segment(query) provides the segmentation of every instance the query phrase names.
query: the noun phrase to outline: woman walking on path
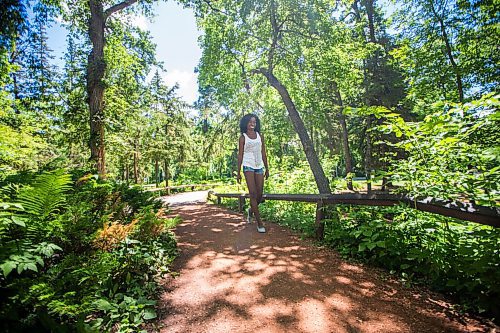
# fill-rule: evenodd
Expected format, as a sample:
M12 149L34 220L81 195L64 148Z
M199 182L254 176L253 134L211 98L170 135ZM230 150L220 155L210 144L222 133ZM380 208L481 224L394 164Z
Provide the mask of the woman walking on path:
M252 212L257 222L257 229L261 234L266 232L265 228L260 217L258 206L263 201L262 197L263 195L264 175L267 180L269 174L268 165L263 135L260 132L260 119L254 114L248 114L243 117L240 122L240 130L242 134L239 139L238 161L237 180L241 184L241 167L243 164L243 170L249 192L250 200L250 207L248 210L247 220L250 224Z

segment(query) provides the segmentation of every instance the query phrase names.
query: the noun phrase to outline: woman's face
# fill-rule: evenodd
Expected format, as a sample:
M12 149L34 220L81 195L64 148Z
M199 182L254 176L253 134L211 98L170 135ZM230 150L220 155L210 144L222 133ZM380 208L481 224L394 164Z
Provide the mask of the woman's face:
M251 117L247 125L247 130L255 130L257 124L256 119L255 117Z

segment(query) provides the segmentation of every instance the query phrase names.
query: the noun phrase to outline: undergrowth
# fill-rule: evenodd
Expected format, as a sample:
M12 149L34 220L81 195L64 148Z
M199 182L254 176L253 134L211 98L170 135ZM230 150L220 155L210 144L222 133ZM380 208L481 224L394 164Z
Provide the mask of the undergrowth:
M0 278L1 294L0 326L3 332L100 332L104 331L125 332L140 332L145 321L155 318L155 297L158 287L158 278L169 272L169 267L176 254L176 242L170 230L179 220L162 218L164 211L159 202L152 200L151 194L125 184L98 181L91 175L72 180L63 170L41 174L20 185L7 181L2 189L0 201Z

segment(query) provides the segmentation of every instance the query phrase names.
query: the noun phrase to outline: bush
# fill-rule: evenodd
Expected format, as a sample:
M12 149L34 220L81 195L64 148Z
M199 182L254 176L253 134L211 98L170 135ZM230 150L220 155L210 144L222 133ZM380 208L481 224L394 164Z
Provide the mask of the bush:
M160 204L151 200L151 195L138 189L96 180L92 175L79 178L73 188L66 173L58 171L35 176L31 184L14 191L12 185L3 194L3 201L0 205L0 254L1 276L0 327L6 332L45 331L67 332L84 331L106 331L117 329L121 332L138 332L144 321L155 317L154 302L157 287L156 278L169 272L169 266L176 254L176 242L169 230L178 220L161 218ZM45 188L50 182L50 192Z
M364 260L386 268L392 273L398 273L403 280L430 284L434 289L451 294L466 308L495 315L498 310L493 300L500 298L500 268L500 230L490 227L456 220L418 211L402 206L385 208L375 207L336 206L335 218L325 221L325 243L335 248L345 256Z

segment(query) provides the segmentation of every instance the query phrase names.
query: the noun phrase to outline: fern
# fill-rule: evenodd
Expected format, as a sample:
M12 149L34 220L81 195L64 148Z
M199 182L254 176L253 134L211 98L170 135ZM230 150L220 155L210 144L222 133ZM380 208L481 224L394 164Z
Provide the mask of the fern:
M36 177L35 181L30 186L21 189L17 198L19 203L21 203L25 211L41 222L46 221L50 216L58 211L64 204L66 200L65 192L71 189L71 180L70 175L65 173L64 170L58 170L51 172L46 172Z

